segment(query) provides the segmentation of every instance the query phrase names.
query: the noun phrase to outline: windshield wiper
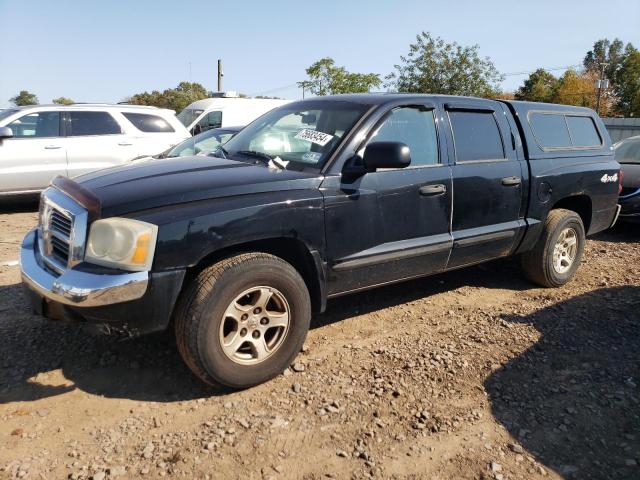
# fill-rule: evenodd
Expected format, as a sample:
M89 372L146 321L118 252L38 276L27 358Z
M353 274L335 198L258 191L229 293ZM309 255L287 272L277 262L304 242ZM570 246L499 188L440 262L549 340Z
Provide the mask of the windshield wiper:
M265 161L266 163L270 162L273 158L272 156L263 152L251 150L241 150L235 153L239 154L256 158Z
M248 150L242 150L235 153L247 156L253 157L262 161L266 165L271 168L276 167L282 170L286 169L286 164L283 164L280 159L276 156L272 156L266 153L258 151Z

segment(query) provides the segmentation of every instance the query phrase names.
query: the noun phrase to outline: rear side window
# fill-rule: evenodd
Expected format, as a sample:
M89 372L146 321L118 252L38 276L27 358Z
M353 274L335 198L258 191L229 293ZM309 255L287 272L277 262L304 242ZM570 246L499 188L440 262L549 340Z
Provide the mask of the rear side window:
M566 115L559 113L546 113L534 112L529 115L529 121L534 134L541 147L546 148L568 149L579 148L600 147L602 143L602 139L599 134L595 124L592 118L588 116L578 115Z
M462 111L453 110L448 112L453 132L456 157L457 162L471 161L505 159L504 150L500 133L496 120L492 112Z
M382 123L370 140L371 142L380 141L388 141L401 142L409 146L411 157L411 166L417 166L434 165L439 163L438 150L438 144L433 110L426 110L414 107L402 107L393 110Z
M565 116L566 119L573 145L576 147L591 147L600 146L602 142L601 138L591 117L585 116Z
M165 120L159 116L146 114L126 112L122 112L124 116L128 120L139 130L143 132L153 133L174 132L174 128Z
M540 145L546 148L571 148L572 144L567 125L564 119L564 115L553 114L534 113L530 115L529 121L534 134Z
M115 119L107 112L75 111L68 112L69 118L69 122L67 132L67 136L78 136L101 135L118 134L122 133L119 125Z

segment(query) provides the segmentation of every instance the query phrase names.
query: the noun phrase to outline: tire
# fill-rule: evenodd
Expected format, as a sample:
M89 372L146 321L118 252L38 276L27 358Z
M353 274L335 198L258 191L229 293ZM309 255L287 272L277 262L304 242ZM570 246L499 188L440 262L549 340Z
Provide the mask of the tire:
M263 253L246 253L225 259L203 270L187 287L179 299L175 314L175 330L178 349L184 361L198 378L210 385L220 384L234 388L247 388L269 380L283 372L291 363L301 349L309 328L311 313L311 304L308 290L301 276L290 264L275 256ZM259 315L254 313L260 309L260 305L265 305ZM232 339L229 346L224 345L228 338ZM268 304L263 299L269 297ZM272 348L269 352L269 342Z
M547 217L542 234L532 250L523 254L521 258L522 267L526 277L533 282L545 287L559 287L571 280L580 264L586 239L584 226L580 216L575 212L564 209L553 209ZM569 265L568 256L559 269L554 257L554 251L564 231L568 239L575 238L576 244L573 259ZM565 250L564 246L572 241L568 240L562 243L561 252Z

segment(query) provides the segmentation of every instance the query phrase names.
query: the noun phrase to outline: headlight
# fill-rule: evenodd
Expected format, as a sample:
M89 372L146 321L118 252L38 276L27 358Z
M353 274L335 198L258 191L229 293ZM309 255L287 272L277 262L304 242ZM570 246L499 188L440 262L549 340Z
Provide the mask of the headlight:
M136 220L124 218L108 218L95 221L91 226L85 254L85 261L100 265L134 271L146 271L151 269L157 237L157 226L152 224Z

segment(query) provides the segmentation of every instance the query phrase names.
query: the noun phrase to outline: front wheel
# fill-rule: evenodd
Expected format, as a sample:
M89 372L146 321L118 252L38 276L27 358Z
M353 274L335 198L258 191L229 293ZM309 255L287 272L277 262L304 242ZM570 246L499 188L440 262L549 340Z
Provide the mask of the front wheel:
M571 280L580 264L586 240L584 227L580 216L575 212L564 209L554 209L549 214L545 222L544 229L538 241L532 250L522 255L522 265L525 275L534 282L546 287L559 287Z
M246 253L223 260L202 271L191 283L183 294L176 309L175 328L178 348L185 362L200 379L209 384L221 384L236 388L246 388L266 381L276 376L288 367L300 350L305 339L310 324L311 308L309 294L303 279L291 265L278 257L263 253Z

